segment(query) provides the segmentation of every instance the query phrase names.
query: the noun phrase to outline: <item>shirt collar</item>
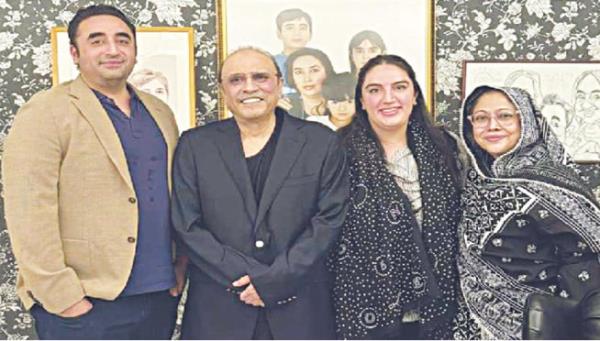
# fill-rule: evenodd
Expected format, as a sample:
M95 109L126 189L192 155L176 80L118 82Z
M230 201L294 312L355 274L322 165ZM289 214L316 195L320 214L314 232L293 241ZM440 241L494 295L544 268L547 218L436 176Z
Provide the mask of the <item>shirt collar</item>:
M92 90L98 99L101 103L109 103L114 104L114 100L113 99L94 89L92 89ZM139 101L141 101L140 100L137 94L129 84L127 84L126 87L128 92L130 96L130 102Z

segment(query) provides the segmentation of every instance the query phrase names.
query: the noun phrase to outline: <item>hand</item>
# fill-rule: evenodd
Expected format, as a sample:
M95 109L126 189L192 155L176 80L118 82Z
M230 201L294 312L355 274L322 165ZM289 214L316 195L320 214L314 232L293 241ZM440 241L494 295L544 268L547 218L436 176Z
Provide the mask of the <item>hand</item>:
M285 97L279 98L277 106L287 111L289 111L293 107L292 103L289 98Z
M84 298L83 299L58 314L60 317L67 318L75 318L83 315L87 313L93 308L93 305L88 299Z
M254 287L251 283L251 280L249 276L246 275L233 282L233 286L237 287L241 287L247 285L247 286L244 290L240 295L240 300L249 305L257 307L264 307L265 305L258 293Z
M181 295L183 291L186 281L186 275L187 267L189 259L187 256L179 256L176 260L174 267L175 272L176 286L169 290L170 295L174 297Z

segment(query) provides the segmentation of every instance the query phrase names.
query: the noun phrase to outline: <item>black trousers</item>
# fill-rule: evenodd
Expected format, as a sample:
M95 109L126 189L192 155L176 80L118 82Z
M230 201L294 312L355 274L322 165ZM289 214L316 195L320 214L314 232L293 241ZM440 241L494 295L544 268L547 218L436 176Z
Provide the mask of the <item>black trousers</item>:
M255 329L253 333L252 340L274 340L268 321L266 317L266 313L263 308L259 312Z
M31 312L35 320L35 328L40 339L170 339L175 326L179 297L171 297L167 291L151 293L124 297L120 297L113 301L108 301L99 299L89 298L94 307L87 313L81 316L73 318L63 318L48 312L38 305L34 305Z

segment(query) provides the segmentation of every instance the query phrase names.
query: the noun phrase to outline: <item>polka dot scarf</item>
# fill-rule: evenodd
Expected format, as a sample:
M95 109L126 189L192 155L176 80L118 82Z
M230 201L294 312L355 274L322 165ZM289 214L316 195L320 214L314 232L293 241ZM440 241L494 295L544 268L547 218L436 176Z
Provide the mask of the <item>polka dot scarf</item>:
M350 174L351 182L351 207L343 227L340 242L330 264L335 277L334 298L338 337L350 339L372 337L377 329L393 328L395 324L400 323L405 312L415 310L419 311L422 336L429 339L451 338L450 322L456 311L458 280L456 265L457 240L456 231L459 215L459 195L453 183L451 175L441 156L425 130L419 123L411 120L408 131L409 145L418 165L423 206L423 222L421 231L411 210L409 201L387 169L379 151L377 144L364 128L357 126L349 134L346 143L351 162Z

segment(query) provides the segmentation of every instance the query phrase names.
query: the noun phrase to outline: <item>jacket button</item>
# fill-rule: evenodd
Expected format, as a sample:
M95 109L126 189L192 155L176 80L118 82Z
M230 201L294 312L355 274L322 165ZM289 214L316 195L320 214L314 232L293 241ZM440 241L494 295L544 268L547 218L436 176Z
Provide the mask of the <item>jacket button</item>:
M137 238L132 237L128 237L127 240L129 243L135 243L136 239Z
M263 248L265 244L264 241L260 240L257 240L255 243L256 248Z
M137 201L135 197L131 197L128 199L130 203L136 203Z

